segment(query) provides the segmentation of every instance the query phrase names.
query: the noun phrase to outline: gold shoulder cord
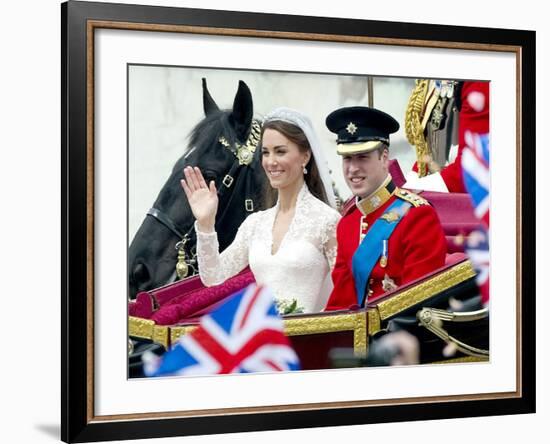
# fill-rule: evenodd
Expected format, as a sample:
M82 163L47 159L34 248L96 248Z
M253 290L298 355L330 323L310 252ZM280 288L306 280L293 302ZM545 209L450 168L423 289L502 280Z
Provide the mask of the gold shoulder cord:
M429 80L425 79L417 79L415 88L410 97L407 108L405 118L405 131L408 142L415 147L417 160L418 172L419 177L423 177L427 175L428 171L426 158L430 155L428 144L424 135L424 130L422 126L422 122L425 100L428 92Z

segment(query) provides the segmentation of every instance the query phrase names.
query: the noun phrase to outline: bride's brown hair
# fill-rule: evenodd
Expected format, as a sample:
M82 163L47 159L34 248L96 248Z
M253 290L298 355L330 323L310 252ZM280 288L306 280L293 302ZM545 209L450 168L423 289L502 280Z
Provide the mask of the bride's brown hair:
M309 190L314 196L325 203L329 204L323 184L308 140L302 129L295 125L281 120L271 120L263 123L261 134L260 147L263 147L263 135L266 129L270 129L274 130L285 136L289 140L297 145L300 152L303 153L310 152L310 158L306 166L308 172L304 175L304 179ZM277 201L277 190L272 187L267 180L264 192L264 202L265 208L269 208L275 205Z

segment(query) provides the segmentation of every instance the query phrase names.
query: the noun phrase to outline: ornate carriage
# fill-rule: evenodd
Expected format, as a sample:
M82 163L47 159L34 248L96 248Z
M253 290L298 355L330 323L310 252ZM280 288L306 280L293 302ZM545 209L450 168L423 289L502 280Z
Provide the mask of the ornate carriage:
M476 300L477 292L474 269L462 250L463 239L477 224L467 194L422 193L436 208L447 237L448 253L445 266L417 280L401 286L370 301L366 307L355 310L346 310L308 314L294 314L284 316L285 331L300 358L303 369L319 369L350 365L364 365L369 346L378 336L400 329L407 330L416 336L420 343L420 363L480 361L488 360L488 310L478 307L471 308L471 301ZM181 336L196 328L200 316L214 309L223 302L225 297L254 281L252 273L247 269L220 286L204 288L198 275L157 289L138 294L137 300L129 304L129 337L161 344L166 349ZM443 350L449 342L455 348L452 358L444 355ZM338 351L347 350L354 359L340 359ZM454 311L449 305L450 300L462 306L464 311ZM399 171L393 171L394 178L400 183Z
M463 313L447 311L449 297L459 301L467 301L476 295L475 273L469 261L459 254L454 254L447 265L425 277L389 292L369 304L366 308L307 314L284 315L285 330L301 360L303 369L332 368L335 364L330 352L339 349L352 349L358 364L366 356L369 343L380 334L392 330L393 323L412 332L422 341L420 363L437 362L482 361L488 359L488 318L486 310ZM210 294L201 291L198 276L182 282L141 294L130 306L129 333L131 337L154 342L167 348L181 336L195 328L201 315L213 309L223 301L223 295L228 292L227 288L214 287ZM229 285L235 287L252 281L251 272L247 270L236 277ZM452 359L447 359L441 354L447 342L454 343L458 351ZM449 326L442 327L438 321L445 321Z
M448 361L441 351L450 342L454 347L454 360L488 360L488 310L470 307L471 301L476 299L475 272L463 252L463 239L479 224L473 213L468 194L423 192L422 194L436 209L447 237L448 255L445 266L423 277L370 300L366 307L355 310L288 315L284 317L285 330L298 354L304 369L326 368L335 365L337 350L350 350L354 359L346 359L350 365L363 365L370 345L380 336L398 329L407 330L417 337L421 346L420 363ZM139 367L143 341L168 347L180 337L196 327L199 317L217 307L225 298L253 281L252 274L248 269L217 287L204 288L198 276L138 294L138 289L149 288L167 280L173 272L172 263L158 258L177 241L179 259L185 257L186 233L192 231L193 218L189 210L184 218L175 219L168 213L178 205L172 199L177 193L167 192L172 201L166 199L164 211L152 207L139 232L139 243L135 237L129 250L129 295L137 300L129 302L129 336L140 341L139 347L130 354L130 373L132 377L132 363ZM230 199L239 211L223 211L227 219L217 221L217 226L222 226L220 245L221 249L230 244L239 225L250 212L256 210L249 195L260 188L266 177L258 166L259 150L253 155L257 141L258 128L254 129L252 97L247 85L240 80L232 110L221 111L210 95L203 78L203 107L206 118L192 132L191 146L199 148L179 159L171 175L177 174L185 164L198 166L205 171L209 170L208 160L224 158L224 165L219 171L222 190L232 188L232 193L238 195L240 199ZM396 185L401 187L405 180L397 162L390 163L390 172ZM251 148L246 160L241 156L242 142ZM162 192L178 181L169 178ZM460 313L450 306L450 301L463 307ZM237 191L238 183L246 187ZM187 246L192 256L191 241ZM234 179L240 171L242 177ZM227 126L226 121L235 123ZM181 208L176 215L181 216Z

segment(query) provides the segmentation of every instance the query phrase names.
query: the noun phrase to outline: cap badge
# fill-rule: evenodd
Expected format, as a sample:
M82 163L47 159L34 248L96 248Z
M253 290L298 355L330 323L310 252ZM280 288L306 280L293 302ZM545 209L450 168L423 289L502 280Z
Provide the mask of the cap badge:
M349 122L349 123L346 128L347 132L352 135L357 131L357 127L353 122Z

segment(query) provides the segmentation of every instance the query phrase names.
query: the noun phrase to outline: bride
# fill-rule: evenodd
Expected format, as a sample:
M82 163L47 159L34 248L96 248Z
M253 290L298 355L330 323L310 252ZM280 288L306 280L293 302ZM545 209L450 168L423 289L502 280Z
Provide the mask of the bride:
M198 167L188 167L184 169L185 178L180 181L196 220L197 250L200 277L204 285L209 286L220 284L249 265L258 283L265 285L272 290L279 304L287 304L294 299L298 307L306 313L321 311L324 307L331 287L330 276L336 257L336 228L340 215L334 208L336 204L327 165L309 118L298 112L287 108L277 108L266 117L262 129L261 142L262 165L271 186L271 208L252 214L241 224L232 244L220 254L214 225L218 204L217 192L213 180L207 185Z

